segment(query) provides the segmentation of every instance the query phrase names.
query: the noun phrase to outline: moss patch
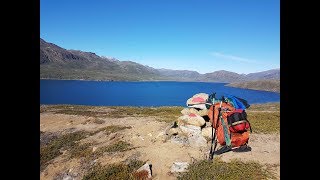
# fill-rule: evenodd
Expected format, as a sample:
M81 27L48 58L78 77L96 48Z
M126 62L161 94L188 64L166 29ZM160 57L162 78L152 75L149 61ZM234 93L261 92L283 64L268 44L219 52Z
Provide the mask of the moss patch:
M110 107L110 108L114 109L110 115L114 117L131 117L129 116L138 117L154 117L156 120L166 122L172 122L176 120L180 115L181 117L181 111L184 107L178 107L172 106L174 107L156 107L158 108L150 107Z
M88 143L80 145L76 142L78 141L87 137L87 136L91 136L99 132L104 131L108 135L112 133L126 129L131 128L130 126L115 126L111 125L113 126L108 126L104 127L92 132L84 131L79 131L52 138L48 143L44 143L40 147L40 170L42 170L48 165L47 163L51 160L62 154L61 150L70 150L70 158L78 157L93 158L98 156L98 154L92 154L92 148L89 147L93 144ZM122 151L130 150L129 149L130 144L122 141L120 141L104 150L109 152ZM44 132L40 131L40 135L44 135Z
M66 134L59 137L51 141L48 145L40 146L40 170L44 169L49 161L62 154L62 152L60 152L60 150L65 149L71 149L77 146L76 141L78 141L84 138L85 138L88 133L84 131L77 131L77 132Z
M70 158L85 158L85 162L89 162L90 161L98 158L104 154L102 153L109 152L122 152L133 149L131 144L120 140L108 146L98 148L97 150L93 152L92 145L91 143L87 143L79 145L79 144L74 146L71 150L70 148Z
M117 164L113 164L105 166L97 165L90 169L88 173L84 175L83 180L97 180L106 179L121 180L126 179L133 180L134 178L132 173L144 164L144 162L137 160L132 160L127 164L121 163Z
M250 111L280 111L280 103L266 103L262 104L253 104L249 107L247 111L249 112Z
M73 158L78 158L83 157L88 158L93 155L92 150L93 149L89 146L93 145L90 143L87 143L83 144L75 146L71 149L70 150L70 157Z
M99 148L97 153L110 152L121 152L126 151L131 149L131 144L120 140L115 143L105 147Z
M254 133L280 133L280 112L248 112L247 114L248 116L247 117L252 127Z
M219 158L215 158L212 163L205 160L199 161L193 164L188 167L188 171L180 174L177 179L179 180L190 179L200 179L209 180L214 179L221 180L240 179L238 180L245 179L261 180L264 179L275 179L274 175L269 169L258 163L253 161L247 162L243 162L239 160L235 159L230 162L224 162Z
M93 122L96 124L101 124L105 123L105 121L100 119L95 119Z
M102 131L107 135L111 134L112 133L126 129L131 129L131 127L129 126L125 126L111 125L112 126L107 126L99 129L90 133L92 135L93 135Z
M171 106L173 107L134 107L112 106L107 106L105 110L99 109L93 106L70 105L52 105L50 106L46 106L46 111L61 114L74 115L78 115L90 117L101 118L113 118L136 117L154 117L157 121L171 122L175 121L181 115L181 111L184 107Z

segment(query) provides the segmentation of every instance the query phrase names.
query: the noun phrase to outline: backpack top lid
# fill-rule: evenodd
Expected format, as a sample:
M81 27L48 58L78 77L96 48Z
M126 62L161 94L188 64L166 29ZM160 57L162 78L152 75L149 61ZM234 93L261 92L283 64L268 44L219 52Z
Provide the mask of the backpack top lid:
M239 98L235 96L227 94L223 96L222 99L225 100L225 99L231 101L232 105L237 109L240 109L245 110L245 109L250 107L250 106L247 101L241 98Z

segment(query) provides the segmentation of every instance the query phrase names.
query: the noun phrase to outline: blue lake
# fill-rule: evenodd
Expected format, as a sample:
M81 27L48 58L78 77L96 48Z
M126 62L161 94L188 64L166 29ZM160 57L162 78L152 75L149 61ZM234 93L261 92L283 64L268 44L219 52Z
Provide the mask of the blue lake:
M247 100L249 104L273 102L280 102L280 94L266 91L249 90L224 86L227 83L215 83L193 82L114 82L92 81L64 80L40 80L40 104L69 104L84 105L107 106L186 106L187 99L198 93L204 93L211 94L212 92L216 92L217 97L226 94L230 94Z

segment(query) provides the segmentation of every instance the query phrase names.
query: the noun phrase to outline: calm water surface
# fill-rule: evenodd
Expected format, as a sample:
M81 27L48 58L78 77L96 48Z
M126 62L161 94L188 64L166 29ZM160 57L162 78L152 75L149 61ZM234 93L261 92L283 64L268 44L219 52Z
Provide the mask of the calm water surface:
M40 104L69 104L84 105L107 106L186 106L187 99L198 93L204 93L211 94L212 92L216 92L218 97L224 94L229 94L240 97L247 100L249 104L273 102L280 102L280 94L271 92L254 90L249 90L224 86L227 83L215 83L193 82L114 82L92 81L66 80L40 80Z

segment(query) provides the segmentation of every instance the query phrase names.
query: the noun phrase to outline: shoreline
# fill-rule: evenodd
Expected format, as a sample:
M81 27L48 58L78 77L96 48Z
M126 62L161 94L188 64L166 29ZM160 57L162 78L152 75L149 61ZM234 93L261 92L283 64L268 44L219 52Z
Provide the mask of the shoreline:
M66 79L50 78L40 78L40 80L55 80L72 81L90 81L107 82L180 82L197 83L216 83L225 84L230 84L226 82L219 82L203 81L185 81L169 80L134 80L136 81L128 80L97 80L81 79Z
M119 107L136 108L187 108L187 106L177 106L171 105L173 106L168 105L164 106L137 106L123 105L119 106L105 105L93 105L75 104L40 104L40 108L42 106L75 106L92 107ZM279 104L280 106L280 102L268 102L264 103L253 103L249 105L255 105L253 106L260 105L275 105ZM251 107L247 108L248 109Z

